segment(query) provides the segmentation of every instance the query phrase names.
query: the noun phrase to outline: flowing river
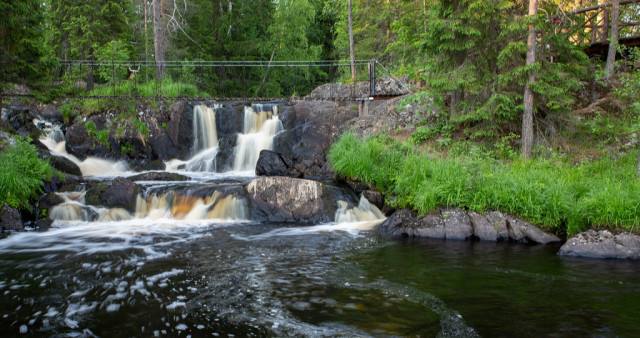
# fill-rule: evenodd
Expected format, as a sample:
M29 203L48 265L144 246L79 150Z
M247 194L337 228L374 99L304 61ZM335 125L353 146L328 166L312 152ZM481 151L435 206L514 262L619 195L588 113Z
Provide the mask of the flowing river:
M145 191L136 202L136 213L85 205L82 190L63 194L65 202L58 207L54 227L46 233L28 232L14 234L0 241L0 320L6 336L25 334L52 336L410 336L639 336L637 316L640 311L640 266L635 262L562 258L556 255L558 247L515 244L429 240L388 241L377 236L371 227L384 218L376 208L341 187L329 186L340 197L333 221L315 225L282 224L252 221L242 194L234 193L254 178L246 169L256 165L256 149L269 149L272 136L280 130L276 113L252 112L260 121L249 121L238 145L234 171L214 174L215 139L196 138L200 148L190 160L170 162L168 166L193 178L187 182L139 182ZM91 178L106 182L117 175ZM49 147L59 146L52 133ZM128 168L114 168L124 176Z

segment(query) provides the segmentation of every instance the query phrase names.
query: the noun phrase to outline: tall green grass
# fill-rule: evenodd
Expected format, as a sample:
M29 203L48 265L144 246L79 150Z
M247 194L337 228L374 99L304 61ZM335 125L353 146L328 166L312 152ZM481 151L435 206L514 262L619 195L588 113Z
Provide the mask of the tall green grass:
M640 180L635 177L636 152L617 159L606 158L579 165L571 165L557 159L544 159L507 162L489 158L459 156L444 158L426 155L403 143L394 142L384 137L367 138L362 140L347 132L330 148L329 157L336 172L344 177L370 183L387 195L387 200L399 207L413 208L423 215L440 207L458 207L482 213L493 210L507 212L559 233L566 232L571 235L593 227L638 229L640 224Z
M37 149L29 143L29 139L24 140L16 137L16 143L12 146L0 153L0 195L0 204L7 202L10 207L25 209L29 208L31 200L36 197L42 191L43 179L50 179L54 171L50 166L48 162L38 157Z

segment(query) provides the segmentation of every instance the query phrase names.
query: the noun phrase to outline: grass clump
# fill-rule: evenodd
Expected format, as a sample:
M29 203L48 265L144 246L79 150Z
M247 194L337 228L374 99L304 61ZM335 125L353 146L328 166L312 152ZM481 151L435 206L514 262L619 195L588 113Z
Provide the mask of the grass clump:
M329 157L336 172L349 179L359 180L373 185L387 196L387 200L397 207L411 208L423 215L440 207L457 207L482 213L497 210L510 213L560 234L572 235L593 227L616 228L631 230L640 225L640 179L635 178L636 153L631 153L616 159L607 157L578 165L572 165L557 158L524 161L520 160L506 161L487 156L450 155L446 158L427 155L418 151L406 143L395 142L385 137L376 137L359 140L354 134L346 133L330 148Z
M38 157L37 149L31 143L29 138L23 139L17 136L15 144L0 153L0 191L0 203L6 203L10 206L15 208L26 209L30 207L30 200L36 198L38 194L42 192L43 180L49 180L54 172L48 162Z

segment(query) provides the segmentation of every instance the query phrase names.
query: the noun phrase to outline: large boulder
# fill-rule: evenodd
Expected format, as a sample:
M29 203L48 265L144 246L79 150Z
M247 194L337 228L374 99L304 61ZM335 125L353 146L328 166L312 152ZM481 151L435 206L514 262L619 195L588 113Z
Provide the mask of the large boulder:
M592 229L571 237L567 241L560 249L558 255L565 256L612 259L614 258L621 259L640 259L640 235L629 233L615 233L608 230L596 230Z
M14 208L5 203L0 206L0 230L5 231L9 230L14 231L19 231L23 230L23 226L20 215L17 209Z
M481 215L475 212L469 212L469 218L473 227L475 237L482 241L503 241L509 239L508 231L506 227L506 223L504 219L502 219L503 215L502 213L491 212L486 215Z
M16 102L6 107L6 111L3 118L11 129L17 134L23 137L31 136L36 140L36 136L39 131L33 122L36 117L28 106L21 102Z
M59 108L55 105L51 104L41 104L37 106L37 114L43 119L50 122L55 123L60 123L63 121L63 117L61 113Z
M77 157L82 160L86 159L89 156L93 156L102 158L113 159L114 156L107 146L101 144L96 140L90 136L85 126L81 123L75 123L68 127L65 135L67 152Z
M330 209L325 201L324 189L323 184L317 181L284 177L258 177L250 182L246 187L248 197L251 205L252 219L271 222L314 223L328 222L333 219L326 212Z
M140 190L138 185L136 185L131 179L119 177L112 181L111 185L101 195L101 200L104 206L111 208L122 208L131 212L135 211L137 196Z
M370 97L370 85L368 81L363 81L355 84L345 85L341 83L329 84L323 85L314 89L307 97L314 99L350 98L353 97ZM375 84L375 96L395 96L407 94L408 90L404 88L400 81L390 77L377 78Z
M517 242L522 242L542 244L555 243L561 242L561 239L554 235L547 233L536 227L522 220L515 218L507 219L506 225L509 232L510 239Z
M377 232L382 235L386 237L390 237L394 238L401 237L413 237L413 229L409 228L409 225L413 223L415 219L415 213L408 209L400 209L395 212L376 228Z

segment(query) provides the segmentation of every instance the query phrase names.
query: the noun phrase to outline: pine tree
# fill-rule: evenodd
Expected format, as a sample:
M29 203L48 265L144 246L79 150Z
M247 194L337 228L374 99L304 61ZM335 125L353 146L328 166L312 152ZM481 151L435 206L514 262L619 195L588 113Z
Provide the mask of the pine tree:
M40 0L1 0L0 5L0 46L0 92L4 91L7 86L11 83L33 84L44 76L45 66L41 60L44 55L43 45L44 39L43 25L42 25L44 14ZM3 104L0 100L0 109Z

